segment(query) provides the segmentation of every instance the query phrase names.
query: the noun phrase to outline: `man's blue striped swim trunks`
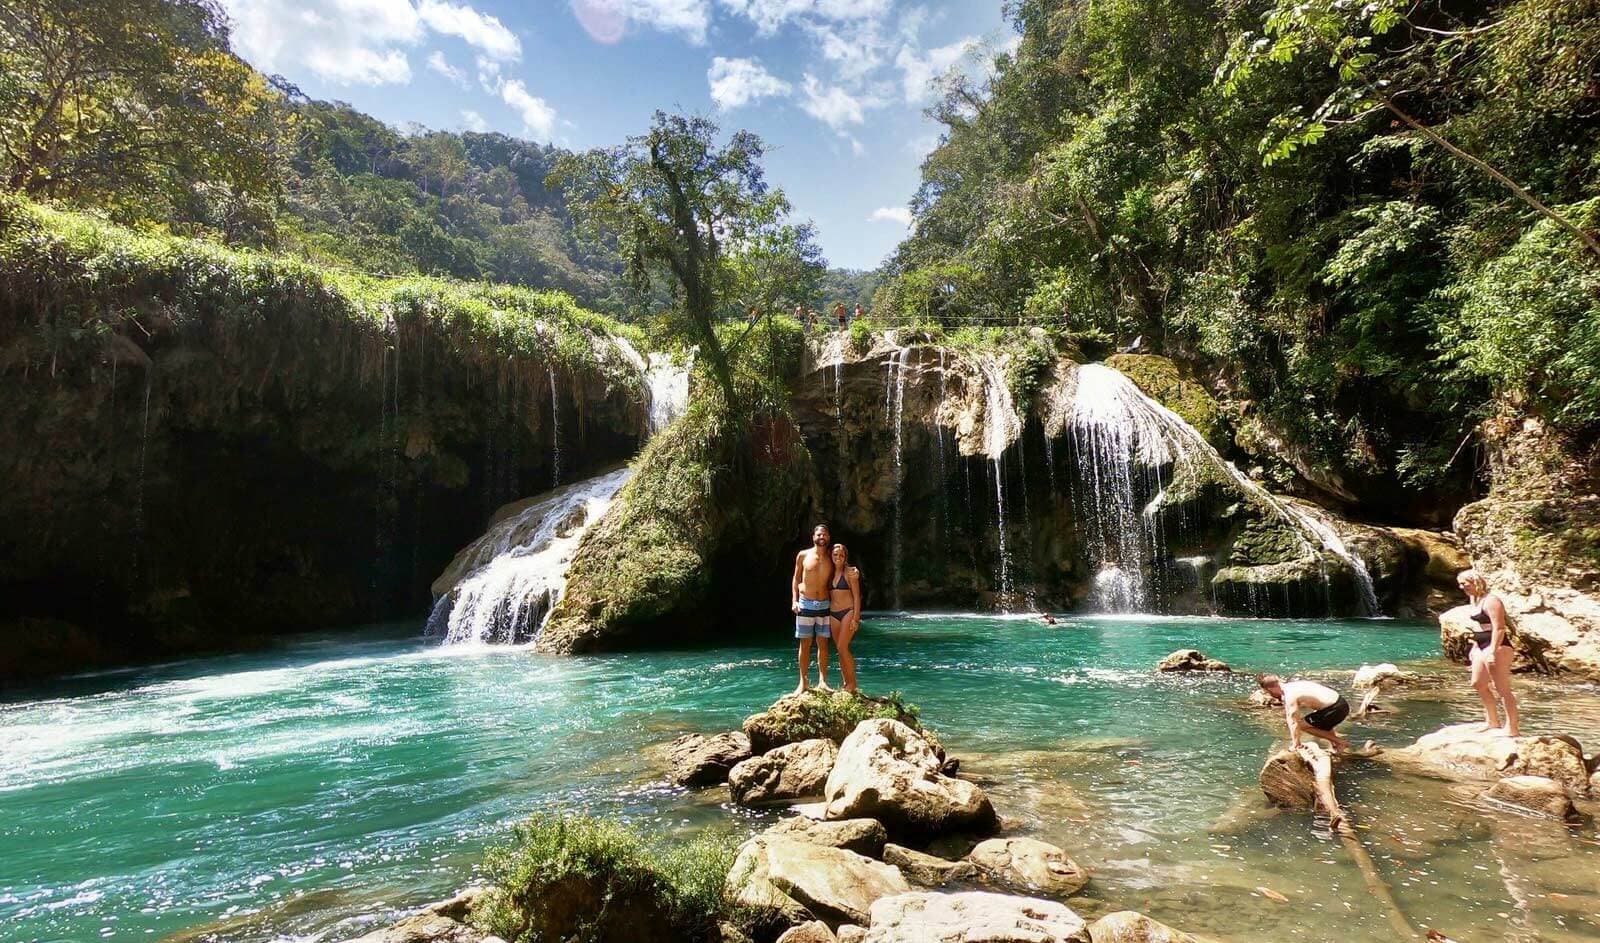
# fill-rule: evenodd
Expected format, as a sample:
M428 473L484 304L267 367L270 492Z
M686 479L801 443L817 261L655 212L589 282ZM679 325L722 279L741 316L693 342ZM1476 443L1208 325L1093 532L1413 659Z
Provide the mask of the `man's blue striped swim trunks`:
M830 624L830 604L828 600L813 600L802 595L799 599L800 611L796 616L795 627L795 639L831 639Z

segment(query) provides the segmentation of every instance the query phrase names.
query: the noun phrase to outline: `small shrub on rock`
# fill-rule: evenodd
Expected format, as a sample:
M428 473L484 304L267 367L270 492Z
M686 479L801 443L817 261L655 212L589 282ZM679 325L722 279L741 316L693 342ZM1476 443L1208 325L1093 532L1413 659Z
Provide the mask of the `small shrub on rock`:
M711 941L718 938L720 921L733 915L722 888L735 851L730 844L710 837L667 848L653 848L643 836L622 825L586 816L538 815L516 826L512 841L490 852L485 865L494 885L473 905L472 923L513 943L651 943L673 941Z

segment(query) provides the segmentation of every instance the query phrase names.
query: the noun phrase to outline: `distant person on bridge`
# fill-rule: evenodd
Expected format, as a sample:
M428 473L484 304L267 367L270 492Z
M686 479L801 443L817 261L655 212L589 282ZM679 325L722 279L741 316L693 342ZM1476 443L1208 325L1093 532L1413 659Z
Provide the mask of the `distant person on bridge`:
M835 314L837 319L838 329L842 331L846 329L848 325L848 315L844 304L841 302L836 305Z

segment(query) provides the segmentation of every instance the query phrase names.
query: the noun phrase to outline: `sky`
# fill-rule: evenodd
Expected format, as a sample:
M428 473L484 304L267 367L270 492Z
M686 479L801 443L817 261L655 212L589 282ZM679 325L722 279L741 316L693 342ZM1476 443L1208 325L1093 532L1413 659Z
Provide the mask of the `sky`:
M813 220L831 266L874 269L906 234L921 160L938 142L939 125L922 115L934 94L929 82L953 68L978 73L993 51L1016 41L997 0L351 0L223 0L232 20L234 49L262 72L282 75L313 98L344 101L397 127L493 131L576 149L613 145L647 129L655 109L710 115L726 132L745 127L766 139L768 180L786 191L799 218Z

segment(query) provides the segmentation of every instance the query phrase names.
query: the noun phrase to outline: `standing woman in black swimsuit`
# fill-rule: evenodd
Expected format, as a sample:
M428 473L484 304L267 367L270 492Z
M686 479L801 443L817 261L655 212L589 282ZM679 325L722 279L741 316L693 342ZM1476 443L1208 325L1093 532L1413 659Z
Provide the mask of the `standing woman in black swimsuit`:
M850 650L850 644L859 628L861 609L860 573L857 568L848 564L848 550L842 543L835 543L831 553L835 577L830 584L831 632L838 655L845 691L858 692L854 658Z
M1486 729L1495 729L1501 726L1497 711L1496 693L1504 707L1506 718L1506 732L1511 736L1519 736L1518 702L1511 688L1510 675L1515 652L1511 644L1506 609L1498 596L1490 592L1486 580L1478 571L1470 569L1458 574L1458 585L1466 593L1475 609L1471 617L1478 626L1469 655L1472 685L1478 692L1485 709Z

